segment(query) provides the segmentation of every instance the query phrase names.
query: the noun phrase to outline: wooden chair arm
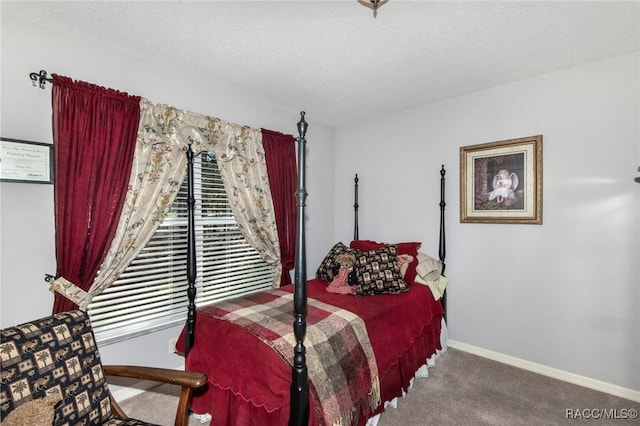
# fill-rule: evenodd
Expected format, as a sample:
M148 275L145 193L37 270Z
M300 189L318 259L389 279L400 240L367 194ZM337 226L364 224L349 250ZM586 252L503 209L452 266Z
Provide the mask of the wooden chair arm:
M120 365L105 365L102 370L106 376L124 377L145 380L153 381L181 386L181 391L175 418L175 426L188 426L188 414L193 390L204 386L207 382L207 375L198 372L186 371L151 367ZM111 397L112 408L118 416L127 417L115 400Z
M203 386L207 383L207 377L204 373L152 367L121 365L105 365L103 368L104 375L111 376L123 377L154 381L164 383L168 383L193 389L199 388Z

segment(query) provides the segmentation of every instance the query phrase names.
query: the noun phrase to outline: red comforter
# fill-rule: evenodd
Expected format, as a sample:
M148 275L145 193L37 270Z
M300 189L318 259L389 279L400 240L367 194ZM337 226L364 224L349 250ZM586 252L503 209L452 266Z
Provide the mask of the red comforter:
M192 404L193 411L197 413L210 413L212 417L211 425L245 426L284 425L288 424L291 375L291 367L273 350L262 343L253 335L223 320L218 320L207 315L208 307L202 307L197 310L195 342L186 361L186 369L207 373L209 383L205 390L195 395ZM443 311L440 303L435 301L428 287L417 284L411 285L410 291L400 294L357 297L326 292L327 282L314 278L308 282L307 295L311 298L351 311L361 317L365 322L378 367L382 401L387 401L402 394L402 389L406 390L414 373L440 346L440 330ZM176 344L179 350L184 346L184 330ZM281 290L293 292L293 286L283 286ZM316 425L315 418L311 415L310 424ZM382 404L378 410L383 411Z

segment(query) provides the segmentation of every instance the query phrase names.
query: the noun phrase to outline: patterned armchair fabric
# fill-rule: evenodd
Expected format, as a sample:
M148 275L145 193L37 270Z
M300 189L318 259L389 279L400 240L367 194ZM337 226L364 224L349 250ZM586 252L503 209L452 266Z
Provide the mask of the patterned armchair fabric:
M84 312L77 310L47 317L34 321L1 330L0 353L1 367L0 410L2 422L16 408L30 401L40 400L53 393L59 394L63 400L55 405L55 419L53 424L57 426L96 425L139 425L148 424L132 419L122 419L114 417L111 406L109 390L104 376L100 358L89 319Z

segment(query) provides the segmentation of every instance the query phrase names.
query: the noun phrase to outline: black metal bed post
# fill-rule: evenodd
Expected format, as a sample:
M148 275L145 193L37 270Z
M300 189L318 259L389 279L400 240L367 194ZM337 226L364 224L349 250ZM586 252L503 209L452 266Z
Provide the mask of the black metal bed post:
M186 152L187 158L187 179L188 189L187 200L188 222L187 251L187 271L188 287L187 291L188 303L187 318L186 325L187 331L185 337L185 347L184 352L185 360L194 343L196 312L195 303L196 289L195 285L196 275L195 226L194 211L195 207L194 184L194 177L193 152L190 143Z
M441 178L440 183L440 222L439 245L439 258L442 264L442 275L444 276L446 264L445 265L446 249L445 222L445 177L446 171L443 164L440 171ZM444 311L444 319L446 320L447 316L446 289L442 297L442 304Z
M299 135L298 140L298 188L296 193L297 203L297 231L294 299L295 317L293 325L296 342L294 353L292 372L292 379L290 391L290 411L289 426L307 426L309 419L309 390L304 342L306 331L306 317L307 295L305 223L305 200L307 195L305 187L305 149L306 141L305 137L308 126L305 120L305 112L302 111L300 120L297 124Z
M355 174L354 183L354 236L353 240L358 240L359 238L359 233L358 212L359 207L358 200L358 183L359 179L357 174Z

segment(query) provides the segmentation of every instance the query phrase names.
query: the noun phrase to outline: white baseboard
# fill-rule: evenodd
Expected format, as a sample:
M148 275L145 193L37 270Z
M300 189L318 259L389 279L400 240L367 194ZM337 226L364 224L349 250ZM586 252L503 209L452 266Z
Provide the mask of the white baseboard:
M143 380L135 383L135 387L129 387L113 385L109 385L110 390L113 396L116 401L121 402L125 400L140 394L149 389L156 386L162 384L154 381L153 381ZM173 369L177 370L183 370L185 366L181 366Z
M640 391L630 389L586 377L514 357L465 343L449 339L448 342L449 347L476 355L519 368L557 379L630 400L640 403Z

